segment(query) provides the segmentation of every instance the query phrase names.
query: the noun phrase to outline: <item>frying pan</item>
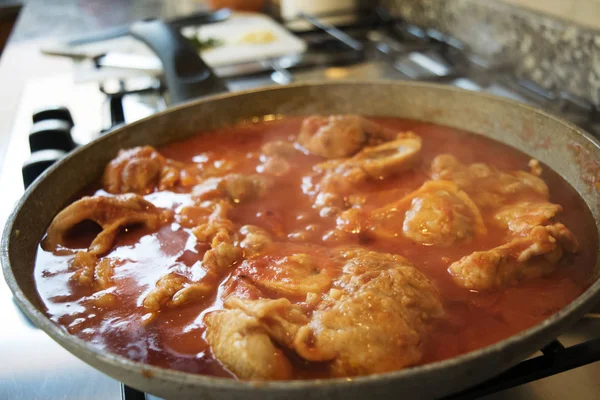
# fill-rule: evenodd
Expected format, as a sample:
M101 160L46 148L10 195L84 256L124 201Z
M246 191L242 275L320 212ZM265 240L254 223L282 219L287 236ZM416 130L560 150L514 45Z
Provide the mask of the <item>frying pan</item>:
M600 224L600 193L596 185L600 178L600 145L589 134L562 120L536 109L509 100L440 85L392 81L299 84L228 94L222 94L183 104L116 130L76 150L48 170L30 186L10 216L3 235L1 259L5 276L16 301L30 319L67 350L99 370L130 386L165 398L194 399L338 399L380 398L395 395L407 399L437 398L477 384L509 368L547 344L586 313L600 298L600 262L596 264L591 286L569 305L536 326L490 346L447 360L394 372L349 379L273 382L246 382L191 374L150 366L99 350L83 340L70 335L46 316L35 286L33 272L36 248L53 217L73 199L74 195L100 178L105 166L120 149L147 144L157 146L189 137L200 131L208 131L260 116L271 114L296 115L354 113L370 116L384 116L414 119L469 131L512 146L544 163L557 172L577 190L591 211L597 231Z

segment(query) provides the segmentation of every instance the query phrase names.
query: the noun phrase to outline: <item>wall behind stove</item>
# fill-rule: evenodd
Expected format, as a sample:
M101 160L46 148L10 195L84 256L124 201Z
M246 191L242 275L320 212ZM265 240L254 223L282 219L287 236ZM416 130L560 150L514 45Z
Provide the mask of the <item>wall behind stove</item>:
M533 10L539 11L580 24L593 28L600 28L600 0L502 0L502 1L526 7Z
M380 0L380 4L386 6L392 14L421 27L434 28L451 35L467 44L473 52L485 57L493 62L510 65L518 76L534 81L541 86L548 89L565 90L600 107L600 15L597 19L598 28L592 28L574 22L567 18L556 18L550 15L549 9L553 9L552 13L560 13L558 8L548 7L543 14L526 7L516 7L503 1L531 3L540 8L549 3L562 7L563 2L577 4L581 2L600 4L600 0L386 0Z

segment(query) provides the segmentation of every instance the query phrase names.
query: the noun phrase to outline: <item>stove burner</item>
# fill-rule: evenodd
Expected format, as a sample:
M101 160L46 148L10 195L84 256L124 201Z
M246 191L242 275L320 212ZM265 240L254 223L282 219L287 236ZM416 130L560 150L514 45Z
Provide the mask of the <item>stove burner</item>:
M566 349L557 339L540 350L543 355L523 361L515 366L492 379L467 390L444 398L446 400L473 400L521 385L592 363L600 360L600 337ZM145 400L144 393L122 384L122 400Z

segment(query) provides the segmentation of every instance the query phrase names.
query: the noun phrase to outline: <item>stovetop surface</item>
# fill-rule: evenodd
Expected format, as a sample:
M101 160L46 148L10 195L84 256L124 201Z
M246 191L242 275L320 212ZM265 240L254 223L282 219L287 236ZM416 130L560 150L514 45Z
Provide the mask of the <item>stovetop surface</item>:
M287 69L281 65L255 66L251 66L252 74L228 79L228 87L232 92L270 85L294 82L372 79L418 79L442 82L470 90L483 91L543 107L552 112L567 111L566 117L592 131L596 130L600 124L589 119L584 107L564 107L565 102L535 88L526 89L527 84L509 77L503 68L482 67L474 60L465 61L470 67L464 70L465 60L456 61L456 55L439 56L439 44L414 52L402 42L398 42L389 30L361 29L357 34L366 48L363 56L352 61L333 66L318 65L322 60L310 54L295 67ZM0 277L0 307L4 329L0 329L0 353L3 357L0 366L0 399L121 399L120 383L95 370L63 349L28 321L14 303L4 280ZM97 82L75 83L71 73L44 79L32 80L27 85L21 99L0 175L0 226L3 226L9 212L24 190L20 168L30 155L27 137L31 124L31 115L35 109L60 104L69 107L75 121L74 139L82 144L96 137L108 124L106 97L98 89ZM489 399L551 399L574 398L585 400L597 399L600 392L600 364L596 363L509 390L485 397ZM123 101L126 123L150 115L166 106L158 93L151 93L126 96ZM586 317L558 339L567 346L600 336L600 319ZM417 38L411 45L424 44Z

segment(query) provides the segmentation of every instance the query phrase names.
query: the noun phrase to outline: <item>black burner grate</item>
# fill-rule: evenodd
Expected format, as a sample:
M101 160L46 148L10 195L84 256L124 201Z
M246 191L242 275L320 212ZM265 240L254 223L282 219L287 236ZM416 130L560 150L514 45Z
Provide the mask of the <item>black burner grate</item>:
M525 360L497 376L485 382L467 390L448 396L445 400L469 400L478 398L538 380L595 362L600 360L600 337L589 341L565 348L557 339L541 349L542 355ZM146 400L145 394L141 392L122 384L122 400Z
M541 349L543 355L523 361L497 376L483 383L459 393L447 397L447 399L458 400L474 399L538 380L595 362L600 360L600 337L592 340L566 348L556 339L548 345Z

